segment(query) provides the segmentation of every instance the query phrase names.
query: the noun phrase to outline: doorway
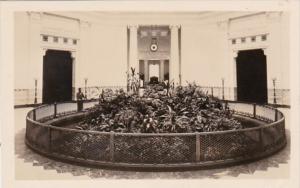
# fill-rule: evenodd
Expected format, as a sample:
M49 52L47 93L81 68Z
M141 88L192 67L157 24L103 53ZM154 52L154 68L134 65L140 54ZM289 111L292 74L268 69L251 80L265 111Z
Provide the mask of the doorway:
M239 101L255 103L262 104L267 104L267 68L266 57L262 49L256 49L254 50L249 50L239 51L236 61L237 79L237 100Z
M153 61L155 60L151 61L150 60L149 67L149 76L150 80L149 83L152 84L158 84L160 79L160 75L159 74L160 72L160 68L159 61Z
M47 104L57 102L72 101L72 73L73 69L71 53L68 51L51 50L47 50L45 55L43 59L43 97L42 101Z

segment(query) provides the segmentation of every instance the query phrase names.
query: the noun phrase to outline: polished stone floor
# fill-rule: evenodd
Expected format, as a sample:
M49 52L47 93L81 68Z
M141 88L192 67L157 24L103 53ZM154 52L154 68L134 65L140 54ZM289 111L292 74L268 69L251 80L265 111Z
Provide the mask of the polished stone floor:
M286 130L288 141L287 146L281 151L270 157L253 162L241 165L223 168L215 169L191 171L173 172L143 172L123 171L82 167L52 160L35 153L24 145L25 125L25 117L30 108L15 109L15 164L16 180L29 180L66 179L143 179L232 179L234 178L249 179L284 178L282 179L289 178L290 148L290 142L289 109L281 109L284 113L286 117Z

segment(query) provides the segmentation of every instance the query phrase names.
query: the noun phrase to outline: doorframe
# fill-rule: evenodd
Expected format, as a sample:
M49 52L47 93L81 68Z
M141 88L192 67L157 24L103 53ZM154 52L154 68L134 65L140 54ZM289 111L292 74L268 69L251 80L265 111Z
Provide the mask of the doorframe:
M46 54L47 50L51 50L66 51L70 52L72 61L71 64L72 62L72 100L75 100L75 96L76 90L75 86L76 76L75 77L76 69L76 65L79 63L77 62L78 56L77 58L78 54L74 49L61 48L49 47L42 47L41 52L41 58L40 77L40 88L41 104L43 101L43 75L44 77L43 70L44 62L43 60Z
M269 50L268 46L263 45L263 46L250 47L246 48L241 48L233 49L231 54L231 58L230 58L233 63L232 64L232 80L231 80L233 88L232 90L232 94L233 98L232 98L235 102L237 99L237 72L236 68L238 52L241 51L249 50L262 49L265 56L266 56L267 74L267 82L268 84L269 75L270 75L268 71L269 71L268 66L269 68L269 58L270 58L269 54ZM269 98L267 95L267 100L268 102ZM267 83L267 90L269 89Z
M141 62L139 61L144 61L145 64L147 61L147 65L148 69L147 67L148 74L147 74L149 79L148 82L150 81L149 68L150 64L149 61L157 61L159 62L158 64L159 66L159 82L160 80L161 79L164 80L164 73L162 74L162 78L161 78L160 78L161 76L161 62L163 62L164 64L164 71L166 67L165 63L166 64L166 62L170 62L170 59L168 59L162 58L164 59L156 58L147 58L143 59L140 59L137 61ZM169 73L170 75L170 67L169 67L168 66ZM144 80L146 81L146 75ZM146 71L145 69L144 71ZM169 65L170 66L170 63Z
M266 102L269 103L269 89L268 85L269 87L268 80L269 76L268 67L268 48L246 48L248 49L243 49L235 51L234 57L234 61L235 61L233 66L234 68L234 76L233 74L234 80L234 100L236 101L238 96L237 91L237 72L236 68L237 66L237 62L238 52L242 51L255 50L263 50L263 55L265 55L266 59L266 80L267 97Z
M154 66L158 65L158 81L160 81L161 74L160 76L161 70L161 62L160 64L161 60L156 60L150 59L152 60L148 60L148 66L147 64L148 68L148 73L149 81L150 83L150 77L151 79L150 72L150 65L156 65ZM150 61L158 61L154 63L150 63Z

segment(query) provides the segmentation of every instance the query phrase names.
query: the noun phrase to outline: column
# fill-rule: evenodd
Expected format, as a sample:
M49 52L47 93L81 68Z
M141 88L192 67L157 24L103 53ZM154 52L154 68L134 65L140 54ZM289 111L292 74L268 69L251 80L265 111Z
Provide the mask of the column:
M238 55L238 51L234 51L231 53L232 71L232 85L233 89L231 94L232 98L229 99L231 100L237 100L237 77L236 64L236 62L237 64L236 59Z
M129 45L129 71L131 71L131 67L135 69L135 73L138 73L139 71L139 66L137 52L138 54L137 43L137 30L138 26L136 25L133 25L129 26L130 33L129 40L130 38Z
M234 45L232 45L231 22L231 20L227 20L223 25L225 27L223 31L226 30L226 32L224 35L224 36L226 39L226 43L227 45L225 49L227 48L227 64L229 68L228 71L229 72L228 81L226 82L231 89L230 90L230 97L227 99L232 100L237 100L237 87L236 68L236 60L238 53L238 51L234 51Z
M76 75L76 71L78 72L77 68L76 64L77 66L76 57L76 52L72 51L71 53L72 63L72 76L73 74L72 79L72 100L75 100L76 98L76 88L77 90L75 82L76 80L76 76L79 76L77 75Z
M172 25L171 27L170 25L171 35L171 39L170 60L170 79L171 83L173 81L176 87L177 86L179 85L179 73L180 75L179 66L179 48L178 33L178 29L181 27L177 25Z
M91 67L93 66L91 60L90 62L90 57L91 49L90 51L91 45L91 25L89 22L83 21L79 21L79 26L80 32L79 39L80 37L79 43L79 47L78 54L76 54L77 59L76 61L75 68L75 72L74 76L75 78L73 88L74 86L76 91L78 87L82 88L84 87L84 78L89 78L87 67Z
M232 78L232 71L231 66L232 62L230 58L230 50L231 42L229 34L230 26L230 21L228 20L224 20L226 21L221 21L217 23L217 26L220 40L222 40L222 45L220 45L220 46L222 53L219 54L220 58L221 56L224 62L220 63L220 68L225 70L219 75L218 79L223 80L224 80L225 86L224 93L224 97L227 99L232 99L234 96L234 87L231 82ZM221 83L224 81L220 82Z
M161 79L161 63L159 59L158 67L159 65L158 76L158 80L160 83Z
M267 72L267 83L268 95L267 97L268 103L273 103L274 98L273 95L273 78L276 78L277 82L276 82L278 85L278 78L280 75L278 68L278 66L276 71L272 70L269 65L271 61L270 62L270 52L269 48L263 48L264 55L266 56ZM274 67L276 66L274 62L273 66ZM276 85L277 87L279 86L277 85ZM270 91L271 89L271 93ZM273 62L275 61L272 61Z
M145 83L149 82L149 77L148 79L149 75L149 69L148 60L144 60L144 75Z
M43 13L39 12L28 12L29 20L29 34L28 53L29 53L28 60L28 70L25 70L31 78L28 86L23 86L25 87L33 91L34 91L35 88L34 81L36 78L38 83L37 88L38 93L37 94L37 102L39 103L41 102L43 78L43 56L45 52L43 50L40 45L42 40L41 35L41 29L42 25ZM28 97L28 102L33 102L35 97L33 92L29 92L31 93Z
M42 103L43 89L43 71L40 71L38 76L37 77L38 82L37 93L37 101L38 103ZM40 66L39 70L43 70L43 64L44 58L46 55L47 49L43 48L41 48L39 52L40 52L39 56L40 58L39 62L41 62L39 66Z
M269 12L271 13L266 13L266 17L268 26L269 34L268 33L267 38L264 42L267 47L266 49L263 49L266 57L267 65L267 81L268 89L272 89L272 78L276 77L278 82L277 85L278 88L282 88L282 82L284 75L283 77L285 67L280 64L285 61L282 58L283 50L282 45L282 27L283 29L281 22L282 18L280 12L275 12L273 13Z
M164 81L164 60L160 60L160 81Z

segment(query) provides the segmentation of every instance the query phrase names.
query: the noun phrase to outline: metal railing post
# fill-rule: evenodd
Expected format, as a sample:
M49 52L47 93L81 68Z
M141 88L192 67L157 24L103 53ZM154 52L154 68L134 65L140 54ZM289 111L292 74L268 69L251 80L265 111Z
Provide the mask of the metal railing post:
M54 106L54 118L58 117L57 116L57 103L55 101Z
M276 95L276 78L274 78L272 79L273 83L273 103L276 104L277 104Z
M225 99L224 88L224 83L225 79L223 77L222 79L222 99L224 100Z
M112 163L114 160L114 132L111 131L110 134L110 159Z
M37 79L34 79L35 83L35 87L34 100L34 104L37 104Z
M36 109L34 109L33 112L33 120L36 121Z
M84 78L85 84L85 97L87 100L87 84L88 78Z
M200 154L201 150L200 137L200 135L196 133L196 162L199 162L200 161L200 157L201 155L200 156L201 152Z
M253 106L253 117L256 118L256 103L254 103Z
M275 121L279 120L278 119L278 109L276 107L275 112Z

